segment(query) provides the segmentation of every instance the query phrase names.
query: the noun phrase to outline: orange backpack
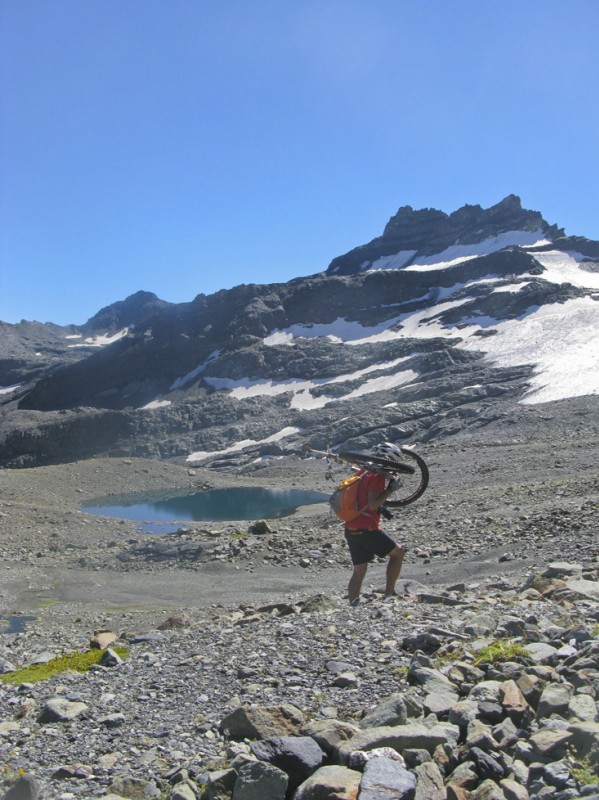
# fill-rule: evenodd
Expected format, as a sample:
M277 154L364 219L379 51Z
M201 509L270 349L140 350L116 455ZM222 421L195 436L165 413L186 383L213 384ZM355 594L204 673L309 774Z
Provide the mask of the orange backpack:
M339 519L345 522L350 522L355 519L362 513L364 509L358 506L358 493L361 479L365 473L357 473L343 480L333 494L329 498L330 505L333 511Z

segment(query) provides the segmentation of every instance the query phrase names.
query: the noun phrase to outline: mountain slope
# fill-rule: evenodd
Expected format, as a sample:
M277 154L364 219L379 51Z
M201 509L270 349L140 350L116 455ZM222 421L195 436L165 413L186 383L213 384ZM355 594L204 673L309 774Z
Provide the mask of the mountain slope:
M429 210L414 212L405 206L390 221L381 237L334 260L324 273L279 284L243 285L180 305L167 304L144 292L95 316L89 330L127 330L117 341L75 362L60 367L6 396L0 429L4 464L27 464L104 453L186 458L192 463L208 459L226 464L260 455L275 454L308 438L317 446L346 444L361 447L380 440L425 441L471 427L488 425L512 412L515 406L599 393L597 330L599 325L599 243L570 237L510 196L489 210L469 205L449 215Z

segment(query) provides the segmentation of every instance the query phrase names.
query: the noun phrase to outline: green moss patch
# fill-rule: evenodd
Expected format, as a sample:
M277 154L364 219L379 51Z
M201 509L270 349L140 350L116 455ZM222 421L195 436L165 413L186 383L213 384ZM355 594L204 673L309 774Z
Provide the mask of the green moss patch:
M82 673L86 672L91 666L100 662L105 651L97 649L91 649L84 652L77 652L63 655L53 659L46 663L31 665L22 669L0 675L0 682L12 684L32 683L45 680L68 671L74 671ZM114 647L113 650L123 659L127 658L129 650L125 647Z
M512 661L527 657L527 651L519 644L508 641L496 640L480 650L473 663L477 666L482 663L490 663L494 664L499 662Z

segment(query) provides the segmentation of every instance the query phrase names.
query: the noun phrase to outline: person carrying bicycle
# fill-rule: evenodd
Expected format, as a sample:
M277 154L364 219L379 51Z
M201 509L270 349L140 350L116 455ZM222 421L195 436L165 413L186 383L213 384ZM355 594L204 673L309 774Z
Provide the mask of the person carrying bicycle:
M345 538L348 545L353 566L353 571L348 584L348 594L350 605L354 606L359 603L361 589L369 564L375 557L388 558L386 573L385 598L393 596L395 592L395 586L401 570L405 553L404 547L396 543L394 539L380 528L381 508L394 491L400 487L399 481L393 478L388 481L384 473L366 471L360 478L357 506L361 513L349 523L345 523ZM390 443L384 443L375 447L376 453L391 461L402 461L400 448Z

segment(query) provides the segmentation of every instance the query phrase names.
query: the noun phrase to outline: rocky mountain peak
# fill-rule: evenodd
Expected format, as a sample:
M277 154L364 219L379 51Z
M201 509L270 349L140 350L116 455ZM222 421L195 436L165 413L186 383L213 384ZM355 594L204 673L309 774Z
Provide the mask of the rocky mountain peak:
M412 255L429 256L456 245L474 244L515 231L524 232L539 232L539 238L553 239L564 234L563 230L546 222L540 212L524 209L518 196L511 194L493 206L485 210L479 205L465 205L450 214L434 209L424 209L414 210L410 205L402 206L388 222L381 236L334 259L326 270L328 274L352 274L369 268L379 258L410 251Z
M113 332L122 328L140 325L157 311L165 308L173 304L162 300L152 292L144 291L138 291L124 299L103 308L87 321L81 328L83 333L90 334L97 332Z

